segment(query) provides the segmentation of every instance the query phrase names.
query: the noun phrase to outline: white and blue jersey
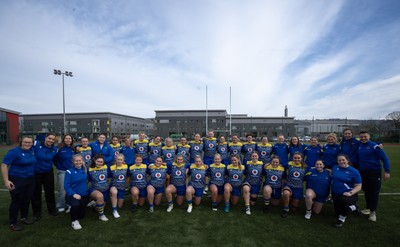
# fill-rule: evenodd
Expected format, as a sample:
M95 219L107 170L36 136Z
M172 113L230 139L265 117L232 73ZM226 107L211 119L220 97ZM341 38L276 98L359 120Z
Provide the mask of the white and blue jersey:
M214 184L218 186L223 186L225 182L225 173L226 169L225 165L221 163L222 164L217 165L212 163L208 169L208 173L210 177L210 184Z
M274 167L270 164L269 164L264 167L265 180L264 185L268 185L272 187L271 188L275 189L279 189L282 188L282 181L285 171L284 167L280 165L276 167Z
M271 157L273 149L272 145L270 143L262 144L262 143L257 145L257 151L259 155L259 160L261 160L262 161L264 165L270 163L271 161Z
M167 168L167 174L171 175L170 176L170 183L174 185L175 186L182 186L186 185L187 170L189 167L189 165L187 164L182 164L180 165L174 162L170 168Z
M251 161L247 161L247 164L245 164L245 168L244 173L245 177L244 182L245 182L253 186L259 186L262 180L263 168L263 162L261 161L257 161L255 162Z
M195 164L192 164L189 169L188 174L191 178L190 183L193 187L194 188L200 189L205 187L206 185L206 180L207 170L205 166L203 165L199 167Z
M90 167L88 173L88 177L91 184L90 189L91 192L95 190L97 190L104 193L108 191L110 186L109 187L108 178L109 178L108 167L104 165L100 167L93 167L95 168Z
M149 144L149 161L150 163L154 163L157 158L161 156L162 152L162 149L163 145L164 144L160 143L157 144L153 142Z
M306 168L302 168L301 164L297 165L292 161L291 161L288 163L286 183L290 188L299 188L297 189L303 188L304 177L306 172Z
M226 182L230 184L231 184L232 187L237 188L241 186L242 185L243 171L239 166L235 166L231 164L227 166L226 171L227 179L226 177Z
M166 177L167 173L167 169L166 165L163 164L159 166L157 166L154 164L148 167L148 173L150 176L149 185L151 185L156 188L160 188L165 186Z
M146 175L147 171L147 167L146 164L142 164L138 165L134 164L135 165L130 166L128 170L128 176L131 177L131 182L130 187L136 187L139 189L145 189L147 185Z
M128 169L128 165L127 164L123 164L120 166L114 165L110 166L109 171L110 175L111 173L112 180L111 185L116 187L118 191L119 190L125 190L126 186L126 182Z
M190 145L186 144L187 145L181 145L183 144L179 143L176 148L176 155L180 155L183 156L184 160L184 163L189 163L190 161Z

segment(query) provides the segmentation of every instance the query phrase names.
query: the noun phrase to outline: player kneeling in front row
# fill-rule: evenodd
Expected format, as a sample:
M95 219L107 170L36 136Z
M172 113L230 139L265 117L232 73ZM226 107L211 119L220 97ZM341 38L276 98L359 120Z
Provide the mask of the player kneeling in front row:
M270 164L265 164L264 169L265 179L263 191L264 202L264 206L263 213L267 212L271 203L275 206L279 205L282 194L282 179L285 171L284 167L280 164L280 160L278 156L274 156L272 159Z
M195 161L195 163L191 165L189 169L188 174L191 178L186 190L186 198L188 205L187 213L191 213L193 208L193 195L195 196L194 201L195 205L200 205L201 201L206 183L206 175L208 167L204 164L200 156L196 156Z

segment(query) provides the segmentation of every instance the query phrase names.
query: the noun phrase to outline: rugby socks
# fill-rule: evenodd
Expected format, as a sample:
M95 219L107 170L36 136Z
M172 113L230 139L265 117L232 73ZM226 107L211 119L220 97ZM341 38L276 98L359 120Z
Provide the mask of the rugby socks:
M218 203L216 202L212 202L212 206L215 207L219 206L218 205Z
M289 206L284 206L283 209L285 212L289 212L290 210Z
M345 222L346 218L346 216L339 215L339 220L343 222Z
M271 199L271 198L266 199L268 198L264 198L264 204L265 206L269 206Z
M357 210L357 207L354 205L350 205L349 208L352 212Z
M115 206L112 207L113 211L118 211L118 207L117 206L113 207Z
M169 201L168 204L169 205L173 205L173 201Z
M187 200L187 203L190 207L192 205L193 201L191 200Z
M102 204L96 204L95 209L96 207L96 211L99 213L99 217L100 216L104 215L104 203Z

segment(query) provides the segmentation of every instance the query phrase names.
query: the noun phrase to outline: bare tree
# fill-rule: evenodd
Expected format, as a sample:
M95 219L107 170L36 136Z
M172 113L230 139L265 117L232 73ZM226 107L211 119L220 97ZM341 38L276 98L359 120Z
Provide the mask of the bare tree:
M387 120L391 120L392 121L395 128L396 129L400 129L400 111L396 111L389 113L386 117Z

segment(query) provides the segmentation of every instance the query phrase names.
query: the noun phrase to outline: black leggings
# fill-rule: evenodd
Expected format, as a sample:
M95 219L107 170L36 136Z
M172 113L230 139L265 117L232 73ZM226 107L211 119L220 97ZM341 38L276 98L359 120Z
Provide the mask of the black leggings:
M356 194L351 196L337 195L333 195L334 205L335 211L337 215L346 216L350 210L349 206L353 205L357 205L356 204L358 200L358 194Z

